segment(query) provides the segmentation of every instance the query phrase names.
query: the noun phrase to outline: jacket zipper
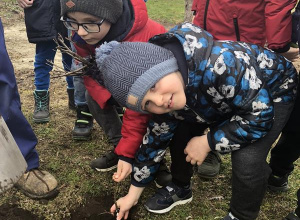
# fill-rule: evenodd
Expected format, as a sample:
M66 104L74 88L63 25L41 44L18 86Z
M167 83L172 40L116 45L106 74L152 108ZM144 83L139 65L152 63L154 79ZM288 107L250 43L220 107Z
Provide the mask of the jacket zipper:
M195 115L199 117L204 121L209 124L210 122L205 119L201 116L195 111L186 104L185 103L185 107L191 110Z
M235 29L236 37L237 41L240 41L240 36L238 24L238 20L237 17L234 17L233 20L234 27Z
M207 30L207 24L206 26L207 17L207 13L209 4L209 0L207 0L206 3L204 14L204 25L203 29L206 30Z

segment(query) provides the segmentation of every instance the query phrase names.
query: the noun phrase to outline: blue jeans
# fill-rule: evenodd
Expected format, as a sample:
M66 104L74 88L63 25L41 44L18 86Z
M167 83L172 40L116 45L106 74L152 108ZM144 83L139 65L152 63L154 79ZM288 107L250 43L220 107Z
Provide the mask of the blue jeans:
M74 98L75 104L76 106L83 105L87 105L87 101L86 98L87 92L85 87L83 78L80 76L75 76L73 77L74 89ZM72 60L71 71L73 71L81 67L83 66L79 63L75 63L74 60ZM73 52L77 53L76 49L72 43L71 44L71 48Z
M76 106L83 105L87 105L87 102L86 97L87 93L83 80L84 79L80 76L75 76L73 77L74 87L74 98L75 104Z
M24 116L21 110L21 104L15 77L13 67L9 57L7 53L5 43L2 23L0 19L0 80L0 95L1 99L0 104L0 113L3 117L17 144L22 154L26 161L28 166L27 168L28 170L39 167L39 157L35 147L37 143L37 139L30 125Z
M35 81L34 83L36 87L36 90L48 90L50 85L50 72L53 68L54 67L47 64L47 60L52 61L53 63L56 52L56 43L53 41L46 41L44 42L40 42L36 44L36 52L34 65ZM66 54L62 54L62 60L63 66L66 71L69 71L72 63L72 57ZM74 88L73 81L73 77L71 76L67 76L66 79L68 87L69 88ZM70 46L70 42L66 40L65 43Z

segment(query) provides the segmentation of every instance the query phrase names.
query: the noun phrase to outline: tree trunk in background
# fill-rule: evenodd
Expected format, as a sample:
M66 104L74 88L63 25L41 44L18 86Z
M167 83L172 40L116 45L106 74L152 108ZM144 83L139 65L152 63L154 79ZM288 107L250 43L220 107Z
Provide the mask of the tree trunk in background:
M192 22L193 13L192 13L191 9L193 1L194 0L185 0L185 14L184 21L187 22Z

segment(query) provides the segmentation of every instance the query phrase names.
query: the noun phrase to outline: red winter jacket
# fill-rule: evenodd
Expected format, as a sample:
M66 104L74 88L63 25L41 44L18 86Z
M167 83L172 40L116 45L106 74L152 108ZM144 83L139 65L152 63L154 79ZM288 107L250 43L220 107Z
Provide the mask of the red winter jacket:
M122 157L133 158L136 151L142 142L143 137L146 131L149 115L135 112L127 108L123 117L123 124L121 132L122 133L122 137L114 152ZM123 0L124 2L128 1L132 6L129 13L134 22L130 24L129 30L127 30L126 35L120 38L119 36L115 39L110 39L108 40L129 41L135 41L146 42L155 35L165 33L166 29L161 25L148 18L147 9L144 0ZM98 103L101 108L105 108L107 102L111 97L110 92L96 81L90 77L85 76L84 79L85 86L90 96ZM74 43L75 47L79 55L85 57L95 54L95 46L78 44Z
M196 12L193 23L203 28L212 34L216 40L225 40L242 41L257 44L264 47L267 41L269 49L277 49L285 47L291 40L291 11L295 6L297 0L241 0L237 1L227 0L193 0L192 11Z

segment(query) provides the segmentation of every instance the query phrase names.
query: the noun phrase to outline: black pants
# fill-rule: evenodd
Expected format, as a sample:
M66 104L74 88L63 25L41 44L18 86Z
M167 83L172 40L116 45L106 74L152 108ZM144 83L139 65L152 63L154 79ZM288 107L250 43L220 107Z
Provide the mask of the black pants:
M300 86L298 86L298 95L295 103L294 108L288 121L282 132L281 138L276 146L272 149L271 154L270 165L273 174L279 176L283 176L292 172L294 168L293 164L300 156L300 139L298 135L300 135L300 96L299 89L300 91Z
M115 106L111 106L109 105L104 109L102 109L94 99L88 94L86 94L86 98L88 105L90 111L93 117L97 122L103 130L106 135L107 135L109 143L113 145L113 146L117 146L122 136L121 133L122 123L118 114L116 110Z
M230 209L234 216L242 220L252 220L257 218L260 208L267 186L267 181L271 171L266 159L271 146L277 138L287 121L292 110L293 104L281 104L277 103L274 105L275 113L275 119L272 128L265 137L241 149L231 153L232 169L232 195L230 203ZM184 184L189 183L193 173L193 166L185 161L186 156L183 152L189 140L193 137L202 134L205 127L198 125L182 122L177 129L172 141L170 145L170 149L172 161L171 170L174 183L179 183Z

